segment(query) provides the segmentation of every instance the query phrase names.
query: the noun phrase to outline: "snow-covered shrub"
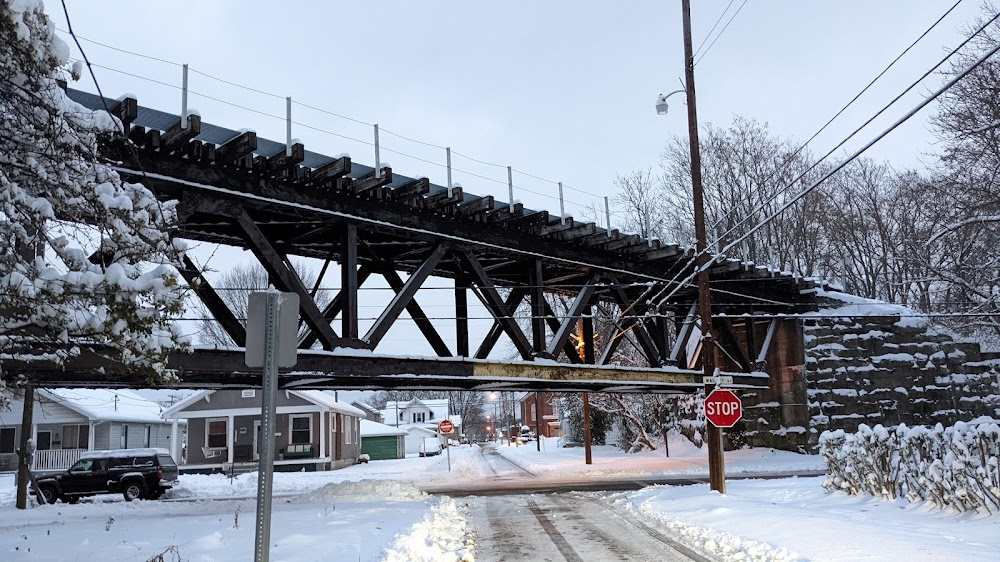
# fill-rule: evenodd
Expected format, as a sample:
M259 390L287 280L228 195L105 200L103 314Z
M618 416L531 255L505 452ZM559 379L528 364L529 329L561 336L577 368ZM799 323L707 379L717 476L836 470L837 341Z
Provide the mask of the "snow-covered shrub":
M0 0L0 244L5 250L0 253L0 365L8 358L62 361L81 352L82 345L160 381L169 377L164 360L168 353L186 345L171 321L182 312L182 289L172 267L180 263L180 254L169 235L175 209L158 201L144 185L127 183L98 155L98 139L121 131L121 123L104 111L91 111L70 100L57 83L68 72L69 47L55 35L54 23L46 16L41 0Z
M910 501L928 501L940 508L950 507L958 511L981 510L992 514L1000 510L1000 470L997 465L1000 454L1000 426L990 420L977 423L958 422L948 429L939 424L932 428L920 426L910 428L904 425L889 427L860 425L857 433L847 434L841 430L826 432L820 437L821 453L827 465L829 474L823 485L827 490L838 490L853 494L864 493L888 498L905 497Z

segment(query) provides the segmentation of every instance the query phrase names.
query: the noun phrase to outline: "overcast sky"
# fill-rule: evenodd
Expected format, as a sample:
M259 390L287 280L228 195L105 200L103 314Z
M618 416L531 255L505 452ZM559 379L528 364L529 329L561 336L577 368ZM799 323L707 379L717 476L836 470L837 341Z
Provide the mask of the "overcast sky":
M454 178L469 192L506 198L506 167L566 184L567 212L580 216L579 205L592 204L613 193L613 178L633 168L655 165L669 135L687 135L682 95L673 96L669 116L655 115L656 94L679 89L684 70L680 0L614 2L575 1L433 2L392 1L320 2L228 1L214 0L157 2L66 0L75 32L85 38L175 63L188 63L194 70L275 95L258 94L192 73L190 90L281 118L277 119L192 94L190 104L208 122L284 140L284 97L381 127L382 159L403 175L427 175L436 183L445 183L445 151L392 136L389 131L501 166L488 166L453 155ZM804 141L949 8L954 0L841 0L833 3L778 0L693 1L694 45L701 45L725 8L730 7L716 34L741 5L742 9L696 66L699 121L725 127L736 114L768 123L775 134ZM978 0L965 0L812 146L813 153L824 153L942 57L980 12ZM141 105L179 113L181 68L84 42L90 62L168 84L164 85L100 68L96 72L105 96L135 93ZM918 166L935 147L927 123L934 104L868 154L901 167ZM310 150L332 154L348 152L357 163L373 164L371 146L297 126L293 133ZM371 142L371 127L296 106L292 119L332 133ZM515 196L529 207L559 212L556 197L557 186L515 171ZM936 74L847 147L858 147L904 113L943 81ZM48 10L60 29L67 28L58 2L49 1ZM74 87L95 91L88 77Z

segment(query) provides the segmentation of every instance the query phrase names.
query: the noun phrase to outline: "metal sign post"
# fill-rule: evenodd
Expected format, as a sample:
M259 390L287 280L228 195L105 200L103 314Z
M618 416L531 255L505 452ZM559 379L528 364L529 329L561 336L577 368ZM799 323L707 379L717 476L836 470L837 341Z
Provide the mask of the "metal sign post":
M296 359L296 336L298 323L299 297L293 293L282 293L272 291L252 293L249 298L245 363L248 367L263 367L263 380L260 453L259 458L256 525L255 538L255 562L268 562L269 558L274 448L274 438L276 426L276 394L278 383L278 368L294 366Z
M454 425L450 420L446 419L440 422L438 428L440 433L445 435L449 435L454 433ZM451 472L450 453L450 439L446 437L447 449L447 453L448 471Z

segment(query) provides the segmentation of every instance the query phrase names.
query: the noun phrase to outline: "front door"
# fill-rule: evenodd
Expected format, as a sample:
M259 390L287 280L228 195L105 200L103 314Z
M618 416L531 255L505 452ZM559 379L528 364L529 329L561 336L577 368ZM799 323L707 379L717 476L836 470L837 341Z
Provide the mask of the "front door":
M253 446L252 449L252 461L259 461L259 446L261 430L261 420L254 420Z

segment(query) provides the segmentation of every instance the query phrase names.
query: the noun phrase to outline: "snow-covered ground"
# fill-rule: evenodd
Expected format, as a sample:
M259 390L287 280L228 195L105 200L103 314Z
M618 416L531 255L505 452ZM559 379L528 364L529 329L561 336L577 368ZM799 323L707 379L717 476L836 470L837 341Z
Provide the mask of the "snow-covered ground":
M620 509L633 512L674 538L719 560L851 560L894 559L925 560L995 560L1000 549L1000 517L935 511L926 506L824 493L820 477L729 481L726 496L710 492L707 485L653 487L636 492L597 495ZM465 502L425 494L417 487L453 480L491 479L495 476L476 446L452 447L450 473L445 456L372 462L325 473L275 473L271 560L475 560L475 540L466 522ZM0 560L146 560L166 551L165 560L251 560L254 542L256 473L230 479L221 475L185 475L164 501L125 502L118 496L101 497L75 505L57 504L23 511L14 509L14 476L0 473ZM559 449L554 440L545 440L540 453L533 442L519 447L499 446L500 453L542 478L582 479L707 474L707 453L679 440L671 442L671 458L658 451L627 455L610 447L594 447L593 465L583 463L583 449ZM822 469L821 459L766 449L755 449L726 453L728 475Z

